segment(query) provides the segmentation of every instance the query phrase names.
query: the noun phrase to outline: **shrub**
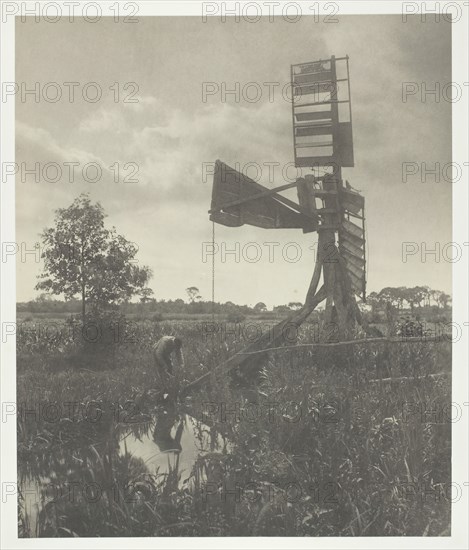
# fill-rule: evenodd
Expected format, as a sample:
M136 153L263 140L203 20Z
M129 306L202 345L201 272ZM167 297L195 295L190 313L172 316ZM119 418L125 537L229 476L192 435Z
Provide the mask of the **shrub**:
M164 317L162 313L160 312L155 312L151 319L154 322L160 322L164 320Z
M245 320L245 316L242 314L238 312L229 312L227 316L227 322L232 323L240 323L244 321Z

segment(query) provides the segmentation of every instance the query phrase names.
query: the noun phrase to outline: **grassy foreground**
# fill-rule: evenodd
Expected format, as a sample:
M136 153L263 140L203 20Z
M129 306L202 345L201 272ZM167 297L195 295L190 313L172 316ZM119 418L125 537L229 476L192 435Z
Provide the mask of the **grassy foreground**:
M389 344L358 344L348 348L316 349L303 348L274 351L258 365L264 368L255 389L243 389L228 377L215 375L205 387L174 407L175 420L188 411L198 422L200 433L222 434L230 444L198 455L188 479L181 479L176 469L165 473L150 470L140 459L119 451L120 437L130 429L139 436L163 413L151 363L151 344L164 334L177 334L183 338L187 367L179 376L179 384L196 379L245 345L256 335L233 325L218 326L216 332L202 323L185 321L165 323L139 322L93 344L71 334L69 325L62 320L46 339L32 323L18 337L18 457L20 480L35 478L62 488L71 482L93 484L96 493L79 491L71 498L43 498L34 530L21 494L19 500L19 536L260 536L434 536L450 534L451 430L451 346L449 341ZM309 342L316 337L314 325L304 325L298 343ZM380 381L393 375L407 380ZM432 373L446 373L439 377L428 377ZM60 413L52 414L52 403Z

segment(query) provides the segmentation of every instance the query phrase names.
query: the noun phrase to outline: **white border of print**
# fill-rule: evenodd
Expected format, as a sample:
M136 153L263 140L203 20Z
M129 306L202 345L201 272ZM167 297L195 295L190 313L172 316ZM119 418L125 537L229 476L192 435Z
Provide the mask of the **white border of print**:
M71 549L88 548L104 549L139 548L218 548L222 543L225 548L305 548L338 549L342 548L423 549L458 549L469 548L468 525L469 510L468 506L469 480L468 454L469 412L468 381L468 255L464 254L461 260L453 265L453 321L463 328L462 338L453 347L453 388L452 401L464 405L462 418L452 426L452 479L461 489L461 498L452 505L452 537L395 537L299 538L218 538L67 538L66 546ZM16 421L14 414L8 414L10 404L14 405L16 397L16 360L14 339L9 337L1 347L1 399L2 403L1 458L2 497L0 506L1 534L1 547L7 549L62 549L66 542L62 539L17 539L16 454ZM296 2L304 14L320 13L331 14L331 4L338 5L338 15L353 14L402 14L404 7L417 13L456 12L461 16L452 29L452 81L468 83L468 2L441 2L359 1L348 0L335 2ZM35 15L46 2L7 2L2 2L1 41L1 82L14 82L14 63L15 17L4 10L17 8L17 14ZM468 140L468 90L466 86L461 101L453 103L453 161L462 166L467 162ZM137 17L152 16L187 15L202 17L202 2L146 2L130 2L138 7ZM1 265L1 324L16 320L16 303L15 264L13 259ZM459 182L453 197L453 241L465 243L469 241L468 222L468 186L467 173L463 185ZM1 242L15 242L15 200L14 185L11 179L1 185ZM2 124L0 146L1 162L13 162L15 150L15 117L14 102L0 103ZM285 1L261 1L256 3L262 7L264 15L281 15ZM104 16L114 16L116 2L97 1ZM51 2L68 11L72 2ZM81 15L81 4L74 9L77 16ZM232 8L235 2L225 2L226 8ZM205 2L213 8L215 2Z

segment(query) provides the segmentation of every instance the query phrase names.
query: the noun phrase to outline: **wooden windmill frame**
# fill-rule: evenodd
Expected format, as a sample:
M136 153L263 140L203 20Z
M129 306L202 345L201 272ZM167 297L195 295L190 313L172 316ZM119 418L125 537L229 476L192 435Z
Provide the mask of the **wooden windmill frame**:
M223 366L227 369L258 364L259 353L285 344L287 328L299 327L319 304L325 300L325 321L335 327L334 331L324 331L336 340L347 340L353 337L356 326L362 324L360 311L354 296L366 299L365 219L363 196L342 179L342 167L354 167L349 69L349 57L332 58L291 66L293 135L295 163L297 167L324 170L324 175L307 174L293 182L271 189L266 188L220 161L216 162L213 184L210 218L213 222L232 227L247 224L265 228L300 228L306 233L318 231L318 243L316 261L311 281L302 308L279 323L270 331L229 359ZM279 192L297 187L298 204L284 197ZM200 384L208 375L204 375L190 386ZM343 76L337 77L340 64ZM319 286L322 275L323 283Z

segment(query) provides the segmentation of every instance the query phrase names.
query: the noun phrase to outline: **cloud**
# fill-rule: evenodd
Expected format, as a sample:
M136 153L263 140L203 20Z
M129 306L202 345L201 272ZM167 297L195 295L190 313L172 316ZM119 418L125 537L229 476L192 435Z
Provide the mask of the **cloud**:
M123 131L123 120L116 112L106 109L100 109L97 113L81 121L79 127L79 131L83 132L96 133L105 131L107 132L111 131L116 132Z
M97 163L104 167L106 163L99 156L85 149L70 146L66 147L60 144L57 138L52 135L49 131L43 128L32 126L17 119L16 124L16 133L17 147L20 152L19 159L34 159L34 162L56 162L60 163L67 162L79 162L81 166L91 162Z

